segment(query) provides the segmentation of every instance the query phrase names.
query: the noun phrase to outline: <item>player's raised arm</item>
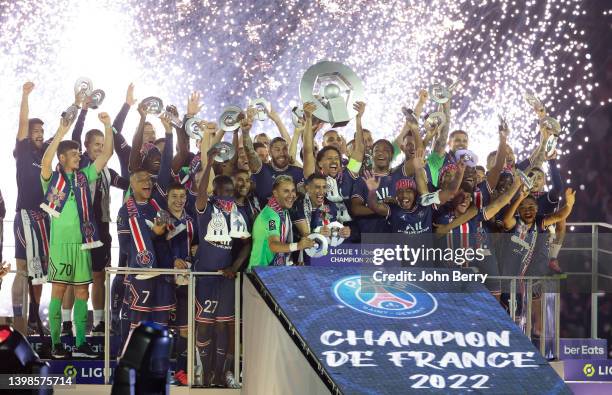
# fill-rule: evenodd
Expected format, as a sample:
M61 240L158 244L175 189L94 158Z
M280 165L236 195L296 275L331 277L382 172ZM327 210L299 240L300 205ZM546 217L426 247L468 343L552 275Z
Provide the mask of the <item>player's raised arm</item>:
M161 189L160 193L165 194L167 188L170 184L172 180L171 170L172 156L174 143L173 140L172 125L167 114L163 114L160 118L165 131L165 143L161 158L157 182L158 185Z
M17 138L18 142L24 140L28 138L29 128L29 96L35 87L34 83L30 82L26 82L22 88L22 95L20 108L19 123Z
M446 189L441 189L438 193L438 198L439 202L436 204L443 204L451 200L458 193L463 177L466 167L464 160L460 160L457 164L458 170L449 184Z
M253 123L253 119L249 119L247 111L247 116L241 120L242 141L248 160L249 168L252 173L257 173L261 170L262 166L262 162L255 150L253 146L253 142L250 135L250 131Z
M316 171L316 167L314 151L314 132L312 126L312 113L316 110L316 106L313 102L308 102L303 104L304 116L303 147L303 170L304 178L306 179Z
M144 127L146 119L146 113L144 107L141 102L138 107L138 112L140 116L140 120L136 132L133 137L131 151L130 149L129 163L129 167L130 171L132 171L139 168L142 163L142 159L141 149L143 144L144 134Z
M545 217L543 221L543 227L547 227L561 221L565 220L571 213L573 206L575 202L575 191L571 188L565 189L565 205L559 210L553 214Z
M447 103L443 104L444 113L446 117L446 122L442 128L436 140L435 139L434 147L433 151L438 155L443 157L445 154L445 148L447 143L449 130L450 126L450 107L451 99Z
M300 138L302 138L304 127L295 127L293 135L290 141L289 152L289 158L290 158L289 162L294 165L302 167L302 164L298 161L297 156L298 146Z
M484 215L486 219L490 219L494 217L498 212L510 202L512 198L516 193L522 185L522 181L520 177L515 173L511 187L503 194L499 196L488 204L484 209Z
M354 147L350 159L359 164L359 168L363 160L365 153L365 147L364 134L362 124L362 118L366 107L366 103L362 102L356 102L352 107L357 111L356 122L356 131L354 141ZM359 170L348 168L351 172L357 175L359 172Z
M103 123L105 128L104 137L104 145L101 153L94 162L95 169L99 174L104 168L112 156L113 152L113 133L111 121L110 117L106 112L102 112L98 114L99 120Z
M467 222L473 218L478 214L478 209L472 203L469 208L463 213L453 219L450 223L446 224L433 224L435 228L435 232L437 236L443 235L449 233L453 229Z
M499 177L505 165L508 151L507 146L507 138L509 131L507 125L504 120L499 126L499 144L497 149L495 162L493 166L489 171L486 176L487 182L491 189L495 188L499 180Z
M368 208L375 213L386 218L389 214L390 209L386 204L378 202L376 194L376 191L380 184L380 180L377 180L369 171L365 171L363 179L368 189Z
M206 209L208 201L209 196L208 192L208 188L209 184L211 171L214 160L214 158L218 150L210 148L206 153L202 152L202 155L206 155L206 162L203 175L199 182L198 191L198 196L196 202L196 207L197 211L202 212Z
M281 137L288 143L292 142L291 141L291 137L288 132L287 129L282 121L281 117L275 112L273 108L271 108L269 112L266 107L266 109L265 110L269 118L273 121L277 128Z
M516 220L515 215L518 208L520 204L529 194L529 190L524 187L520 189L520 192L517 198L510 206L504 214L503 219L503 225L505 230L509 230L513 228L516 224Z

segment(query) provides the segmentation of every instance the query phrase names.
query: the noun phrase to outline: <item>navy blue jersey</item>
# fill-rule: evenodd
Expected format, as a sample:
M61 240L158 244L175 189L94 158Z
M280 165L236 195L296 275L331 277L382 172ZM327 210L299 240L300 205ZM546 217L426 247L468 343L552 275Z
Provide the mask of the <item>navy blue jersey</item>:
M43 154L48 145L46 142L41 149L37 149L28 137L27 138L20 141L16 141L15 149L13 153L16 160L17 201L16 209L40 210L39 205L44 201L44 193L40 182L41 162Z
M288 175L292 177L296 186L304 181L303 169L297 166L289 165L286 169L282 170L275 169L271 164L263 163L261 168L257 173L253 173L251 177L256 185L256 196L264 206L272 195L272 188L276 177L280 175Z
M333 181L330 176L327 179L328 188L327 189L327 199L336 205L337 213L338 218L343 219L348 214L350 214L350 200L354 186L358 178L358 175L353 175L351 171L346 168L343 168L342 172L337 175L335 179L335 183L337 187L337 191L333 187Z
M478 209L477 215L468 221L461 225L452 229L446 236L442 243L448 248L454 249L457 248L484 248L484 246L489 244L487 237L488 233L482 231L482 227L478 226L480 222L489 220L485 217L484 209ZM454 210L448 205L444 205L434 212L434 222L438 224L449 224L455 219ZM482 237L487 238L485 241Z
M423 206L417 202L411 210L406 210L395 204L390 205L387 220L393 233L418 234L432 232L432 220L434 207L431 205L427 206Z
M191 246L198 244L198 226L194 219L188 214L184 213L182 218L179 219L172 216L171 217L174 222L173 226L177 229L182 229L168 240L170 248L170 252L172 263L176 258L191 262Z
M474 204L476 208L481 209L487 206L491 201L491 195L493 191L487 180L485 180L477 185L474 190L472 195Z
M391 231L386 219L376 214L365 216L353 216L361 233L386 233ZM384 176L375 176L380 182L380 184L376 191L377 202L382 203L386 198L395 196L389 192L394 188L395 184L389 174ZM365 182L361 177L355 181L351 198L357 198L367 206L369 191Z
M311 232L313 232L316 228L326 226L337 220L337 210L336 205L330 202L325 199L323 205L319 207L312 207L309 222ZM296 201L290 212L290 217L294 223L305 220L306 215L305 210L304 198L302 197Z
M530 225L525 224L517 215L516 220L516 225L506 234L502 248L502 252L499 257L501 275L507 276L528 275L534 276L547 274L548 260L548 237L547 232L543 225L544 216L537 215L534 222Z
M232 247L234 243L234 239L228 242L216 242L205 240L208 231L208 227L213 217L214 206L215 198L211 197L204 211L198 211L197 219L198 225L199 239L195 271L215 271L226 268L232 265ZM230 214L220 210L219 211L226 223L227 229L230 229Z
M125 203L119 211L117 221L117 229L121 251L127 255L127 263L128 267L137 268L142 268L137 259L138 253L132 232L130 228L128 211ZM170 268L174 265L169 264L170 249L166 241L165 235L157 236L148 225L139 226L140 232L144 235L148 235L152 242L153 246L151 253L155 254L154 264L153 268ZM146 221L153 223L157 215L157 210L154 206L148 202L146 203L137 203L139 215L143 217Z

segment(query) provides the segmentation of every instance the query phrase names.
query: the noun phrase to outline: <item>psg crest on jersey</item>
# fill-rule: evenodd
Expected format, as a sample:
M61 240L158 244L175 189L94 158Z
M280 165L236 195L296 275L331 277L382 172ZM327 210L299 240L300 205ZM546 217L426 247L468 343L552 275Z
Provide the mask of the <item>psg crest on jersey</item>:
M336 299L344 305L354 310L370 315L384 318L401 319L421 318L434 312L437 308L437 301L432 294L411 283L388 284L373 282L362 284L362 275L346 276L335 282L332 287L332 291Z
M153 259L153 256L151 252L147 250L143 250L138 253L136 258L139 265L144 266L150 266Z

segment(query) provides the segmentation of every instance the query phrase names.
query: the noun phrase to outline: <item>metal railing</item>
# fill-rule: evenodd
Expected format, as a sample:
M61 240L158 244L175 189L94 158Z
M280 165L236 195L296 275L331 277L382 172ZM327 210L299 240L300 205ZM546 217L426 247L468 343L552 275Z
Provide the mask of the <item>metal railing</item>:
M583 227L587 226L591 228L591 248L570 248L566 247L561 249L567 251L591 251L591 272L572 272L566 274L577 275L591 275L591 315L590 319L591 331L591 338L596 339L598 336L598 295L599 277L612 279L612 276L599 273L599 251L612 256L612 251L599 248L599 241L598 236L600 227L612 230L612 224L593 222L587 222L585 223L567 223L566 226L569 226L571 230L576 227Z
M110 310L110 280L111 274L119 275L138 274L178 275L188 275L189 281L187 285L188 289L188 310L187 365L187 386L192 387L194 383L195 349L194 322L195 280L196 276L222 276L222 274L217 272L196 272L184 269L152 269L142 268L142 269L123 267L107 267L105 270L105 323L111 323ZM234 281L235 303L235 319L234 332L235 342L234 348L235 352L234 361L234 375L236 380L240 382L240 352L241 348L240 341L240 319L240 302L241 298L240 279L240 273L236 273ZM105 345L104 350L104 384L110 384L110 325L106 324L105 329L104 339Z
M560 345L560 281L566 277L558 274L553 276L488 276L488 279L506 281L510 281L509 300L509 313L512 320L517 324L516 310L517 312L517 283L525 283L526 290L524 294L527 298L526 306L528 311L522 311L522 315L525 319L525 327L521 328L528 338L532 339L532 316L533 294L534 282L545 282L554 283L553 289L556 291L551 293L554 295L554 323L555 325L553 337L553 354L557 359L559 355ZM544 294L549 292L542 292L540 297L541 305L541 315L540 313L541 324L539 342L539 350L542 355L546 357L546 332L548 315L546 314L547 310L547 301Z

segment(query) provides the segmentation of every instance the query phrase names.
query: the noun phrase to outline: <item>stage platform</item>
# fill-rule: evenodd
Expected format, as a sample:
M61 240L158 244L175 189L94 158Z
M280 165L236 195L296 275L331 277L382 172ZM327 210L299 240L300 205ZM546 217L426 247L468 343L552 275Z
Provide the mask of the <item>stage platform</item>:
M454 393L533 394L571 394L570 390L483 285L474 283L417 283L401 282L371 285L372 269L320 267L266 267L255 269L244 287L244 351L243 390L244 394L281 393L304 394L334 393L357 394ZM398 273L406 268L388 269L388 273Z

